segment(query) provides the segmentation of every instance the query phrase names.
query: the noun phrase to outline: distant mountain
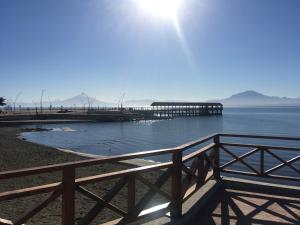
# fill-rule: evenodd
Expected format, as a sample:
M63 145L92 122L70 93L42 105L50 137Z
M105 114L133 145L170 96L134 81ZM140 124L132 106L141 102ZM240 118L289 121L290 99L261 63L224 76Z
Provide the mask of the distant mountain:
M87 106L91 105L92 106L104 106L108 104L108 103L105 102L89 96L84 93L81 93L81 94L65 100L57 100L53 102L52 103L53 106L76 106L83 106L83 105Z
M58 99L50 102L48 99L48 101L44 100L43 102L43 106L49 108L50 104L54 107L61 107L59 106L68 107L81 107L83 106L88 107L89 105L93 107L117 107L119 103L101 101L95 98L91 97L84 93L75 96L64 100L62 100ZM130 100L124 101L122 105L125 107L143 107L150 106L152 102L156 101L158 100L152 99L138 99L136 100ZM34 106L40 107L40 101L36 101L38 102L27 103L29 102L17 102L16 105L17 106L21 105L23 107L36 107Z
M115 104L111 103L110 103L98 100L98 99L91 97L84 93L82 93L78 95L64 100L60 100L58 99L50 102L49 99L47 102L46 100L42 103L44 107L48 107L51 105L54 107L61 107L59 106L68 107L75 107L73 106L80 107L84 106L88 107L89 105L94 107L101 106L99 107L106 106L111 106ZM40 101L36 102L28 103L24 102L17 102L16 105L18 106L20 105L24 107L32 107L36 106L40 107Z
M289 98L285 97L269 96L250 90L251 91L246 91L241 93L235 94L228 98L213 101L221 102L225 106L240 106L245 107L250 106L254 107L255 106L300 106L300 98Z
M259 93L255 91L246 91L241 93L235 94L228 98L216 100L211 100L207 102L221 102L224 106L235 107L235 106L240 107L270 106L300 106L300 98L291 98L283 97L269 96ZM43 101L43 106L49 108L50 104L55 107L61 107L59 106L68 107L81 107L83 106L88 107L89 105L93 107L101 107L105 106L110 107L115 107L119 105L116 103L101 101L95 98L91 97L84 93L78 95L64 100L59 100L51 101ZM137 99L133 100L128 100L124 101L122 105L125 107L145 107L150 106L152 102L158 101L162 101L164 100L150 99ZM23 107L33 107L35 106L40 107L40 102L25 103L16 102L16 108L20 105ZM165 100L164 101L176 102L179 100ZM14 103L9 103L10 106Z

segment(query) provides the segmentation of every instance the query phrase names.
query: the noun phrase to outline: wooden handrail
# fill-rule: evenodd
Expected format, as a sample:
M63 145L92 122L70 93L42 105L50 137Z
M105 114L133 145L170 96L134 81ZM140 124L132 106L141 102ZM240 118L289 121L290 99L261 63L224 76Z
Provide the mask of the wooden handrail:
M213 144L210 144L200 149L185 156L183 156L182 161L185 162L186 162L206 152L210 150L216 146L215 143L211 143Z
M54 172L58 171L62 171L66 167L70 167L77 168L96 165L107 163L111 163L123 161L132 159L149 157L154 156L166 154L170 154L174 152L181 151L188 149L200 144L204 143L213 138L217 134L214 134L200 139L177 147L155 150L151 150L145 151L126 154L101 158L84 160L73 162L63 163L45 166L36 167L24 169L15 170L11 171L0 172L0 179L17 178L15 177L29 176L38 174Z
M224 142L219 139L224 137L292 141L300 141L300 138L294 137L247 135L231 134L214 134L176 147L114 156L59 164L4 172L0 172L0 179L7 179L61 171L62 175L61 182L54 183L11 191L4 192L0 193L0 201L8 200L45 193L61 193L62 197L62 217L63 225L74 225L75 191L79 190L98 202L93 212L82 219L79 224L88 224L106 207L114 211L123 216L122 221L128 221L139 217L142 212L155 194L159 194L165 197L168 201L165 205L169 208L172 217L179 217L182 213L182 203L211 178L220 179L220 173L227 173L259 177L300 181L299 177L283 176L272 173L283 167L288 166L299 174L299 170L291 164L300 159L300 155L286 161L270 151L277 150L300 152L300 147L276 146ZM169 154L172 156L172 161L148 166L137 167L114 172L85 177L75 178L76 168L91 166L106 163L114 163L132 159ZM111 190L102 198L89 191L84 189L81 185L114 179L120 179L112 190ZM123 211L109 202L127 183L128 191L128 212ZM136 180L139 180L151 188L136 204ZM260 152L260 168L257 170L243 160L257 152ZM47 205L54 198L50 196L46 201L39 204L23 217L19 220L24 221ZM161 175L153 184L140 175L152 170L161 170ZM265 161L266 153L278 159L282 163L265 171ZM237 162L241 162L256 173L227 169L227 167ZM239 156L232 152L229 147L242 147L255 148L250 151ZM226 152L234 159L220 166L220 149ZM170 193L165 192L160 189L171 176L171 188ZM183 156L184 151L201 144L201 148L188 154Z
M259 148L264 148L276 150L280 150L295 151L300 151L300 148L296 147L292 147L276 146L261 145L253 144L248 144L236 143L222 142L219 144L226 146L238 147L242 147Z
M61 183L57 182L58 183L54 183L43 185L27 188L4 192L0 193L0 201L12 200L13 199L17 198L26 197L39 194L46 193L54 191L61 189Z
M168 154L172 153L176 151L180 151L180 149L176 148L171 148L167 149L164 149L148 151L133 153L127 154L101 158L84 160L66 163L57 164L45 166L22 169L10 171L1 172L0 175L0 179L16 178L17 177L29 176L38 174L54 172L61 171L65 168L69 167L76 168L84 167L102 164L107 163L111 163L123 161L132 159L141 158L159 155Z
M82 185L96 182L101 181L115 179L120 177L124 177L129 176L133 174L150 171L150 170L161 169L167 168L172 166L172 165L171 161L167 163L163 163L154 165L146 166L130 169L115 172L98 175L80 178L75 179L75 184L78 185ZM45 193L57 190L61 188L62 184L59 182L55 183L54 183L27 188L11 191L4 192L0 193L0 201L9 200L16 198L18 198L30 196L38 194Z
M206 142L210 140L212 140L213 142L214 137L220 135L216 133L211 135L210 135L200 139L184 144L177 147L178 149L185 150L193 147Z
M87 184L101 181L114 179L131 175L143 172L147 172L151 170L161 169L168 168L172 166L173 166L172 162L167 162L169 163L162 163L157 165L153 165L140 167L114 172L98 175L87 177L79 178L75 180L75 183L79 185L83 185Z
M300 137L295 137L279 136L274 136L258 135L253 135L237 134L221 133L217 134L221 137L228 137L243 138L260 139L278 140L297 141L300 141Z

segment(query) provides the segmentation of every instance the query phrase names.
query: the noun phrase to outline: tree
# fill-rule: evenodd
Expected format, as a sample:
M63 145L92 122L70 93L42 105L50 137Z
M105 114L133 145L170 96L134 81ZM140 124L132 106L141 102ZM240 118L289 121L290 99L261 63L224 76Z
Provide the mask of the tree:
M6 105L5 101L7 100L2 97L0 97L0 106L2 106Z

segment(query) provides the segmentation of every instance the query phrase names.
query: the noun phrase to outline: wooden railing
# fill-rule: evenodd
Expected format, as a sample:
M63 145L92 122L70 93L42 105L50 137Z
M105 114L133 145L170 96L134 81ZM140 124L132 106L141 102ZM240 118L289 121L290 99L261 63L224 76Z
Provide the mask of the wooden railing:
M45 193L49 194L48 198L31 208L22 215L12 221L0 219L0 224L10 224L19 225L23 224L60 196L62 200L62 225L71 225L75 224L75 191L93 200L97 203L77 224L82 225L90 224L103 209L107 208L119 215L119 219L115 220L113 224L120 222L124 223L156 213L165 213L169 211L172 219L182 216L182 205L188 199L211 178L220 179L220 173L227 173L252 176L300 181L300 174L299 167L292 165L300 159L300 147L286 147L226 142L222 139L231 138L241 138L271 140L300 141L300 138L274 137L225 134L214 134L207 137L173 148L141 152L117 156L47 166L4 172L0 172L0 180L22 177L62 171L61 181L59 182L10 191L0 193L0 202ZM168 162L134 168L86 177L76 177L76 170L79 168L106 163L114 163L132 159L148 157L171 154L172 160ZM114 186L105 195L101 197L85 188L84 185L88 184L118 179ZM110 202L123 188L127 188L127 210L122 209ZM297 152L299 154L288 161L273 153L277 150ZM157 193L165 199L165 203L153 208L147 208L148 204ZM136 197L137 180L150 188L138 201ZM265 168L265 161L266 153L278 160L280 164L268 169ZM292 176L275 175L273 173L284 167L289 167L298 175ZM157 169L161 173L155 182L145 179L142 175ZM259 152L259 169L253 167L250 162L246 162L246 158ZM254 148L241 155L237 155L229 147ZM252 172L231 169L227 168L240 162ZM171 183L171 189L167 191L162 190L162 187L169 179ZM227 162L223 162L224 153L234 158ZM185 153L189 149L193 150L190 154Z
M228 142L224 141L219 143L219 147L220 151L234 158L230 161L225 163L219 166L219 171L225 173L259 177L263 178L267 178L280 179L294 181L300 181L300 164L298 164L298 167L293 165L295 163L300 159L300 147L295 147L265 145L258 144L236 143ZM259 136L251 135L219 134L219 137L228 138L251 139L260 140L287 141L298 142L296 146L300 146L300 138L292 137ZM274 173L284 168L288 168L294 175L286 176L288 175L279 175ZM233 169L233 170L227 168L238 163L242 164L249 171ZM242 149L240 148L252 149L248 150L239 156L233 152L235 151L229 148ZM255 164L259 166L256 168L250 163L245 160L256 155L257 162L256 160ZM274 159L271 167L267 169L265 160L266 158L270 159L270 157ZM284 159L282 154L280 156L277 152L283 152L286 154L284 156L293 155L288 160ZM279 164L275 163L279 161Z

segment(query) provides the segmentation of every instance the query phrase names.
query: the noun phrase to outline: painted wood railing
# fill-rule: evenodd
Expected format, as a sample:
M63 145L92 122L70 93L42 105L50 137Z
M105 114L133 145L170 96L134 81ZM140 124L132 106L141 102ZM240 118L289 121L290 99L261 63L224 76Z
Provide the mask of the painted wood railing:
M280 179L294 181L300 181L300 164L294 166L295 163L300 160L300 148L298 147L278 146L255 144L238 143L226 142L219 142L219 147L220 151L225 153L233 158L232 160L223 164L219 166L219 171L224 173L242 175L266 178ZM219 134L219 138L231 138L263 140L288 141L298 142L296 146L300 146L300 138L292 137L283 137L265 136L245 135L223 134ZM290 176L274 174L276 172L287 167L294 174ZM259 154L257 162L254 163L259 165L257 169L250 163L246 161L246 159ZM242 164L249 171L233 169L233 170L227 168L237 163ZM241 149L241 148L252 149L239 156L232 150L230 148ZM273 162L270 168L266 169L266 158L268 159L272 158ZM291 155L293 156L287 160L284 159L282 153L280 156L278 153L283 152L286 159ZM279 164L275 163L279 161Z
M61 171L62 173L61 181L59 182L10 191L0 193L0 202L24 197L37 195L43 193L49 193L48 197L12 221L8 220L0 219L0 225L6 224L22 225L59 197L62 197L62 225L71 225L75 224L75 191L93 200L97 203L77 224L82 225L89 225L106 207L119 215L119 219L111 222L111 224L124 223L157 213L165 213L170 212L171 218L179 218L182 214L182 206L186 200L190 198L193 194L209 180L213 178L219 180L221 173L227 173L252 176L300 181L300 172L298 167L293 164L300 159L300 148L292 147L284 147L239 143L224 142L223 139L230 138L239 138L292 141L300 141L300 138L277 137L223 134L214 134L207 137L173 148L141 152L98 159L94 159L19 170L0 173L0 180L22 177ZM76 178L76 169L84 167L106 163L113 163L131 159L150 157L167 154L171 155L172 160L168 162L122 170L120 171L85 177ZM118 179L114 186L105 195L101 197L85 188L86 184ZM123 188L127 188L127 210L122 209L110 202ZM256 153L260 153L260 164L259 169L254 168L251 164L245 161L246 158ZM152 208L147 208L148 204L157 193L165 199L165 203ZM275 153L276 150L290 151L297 152L298 155L286 161ZM280 161L280 164L266 170L265 165L265 161L266 153ZM284 176L274 175L274 172L284 167L290 167L298 176ZM138 200L136 197L137 181L145 185L150 189ZM160 174L154 183L141 176L152 170L159 170ZM254 148L254 149L239 156L228 148L231 147ZM227 168L239 162L247 167L251 172L236 170L230 170ZM171 181L171 189L167 191L162 190L162 186L169 180ZM227 162L223 162L224 152L234 159ZM185 154L188 149L192 150L189 154Z

